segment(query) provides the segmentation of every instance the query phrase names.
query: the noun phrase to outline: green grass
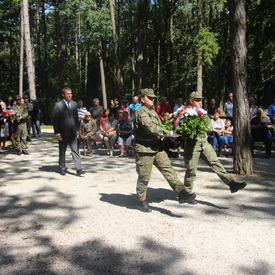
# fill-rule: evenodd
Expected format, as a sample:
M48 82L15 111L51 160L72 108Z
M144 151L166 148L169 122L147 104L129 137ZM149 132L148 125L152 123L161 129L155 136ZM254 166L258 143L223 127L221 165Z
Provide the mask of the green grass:
M53 129L53 126L51 125L46 125L42 124L41 127L41 129Z

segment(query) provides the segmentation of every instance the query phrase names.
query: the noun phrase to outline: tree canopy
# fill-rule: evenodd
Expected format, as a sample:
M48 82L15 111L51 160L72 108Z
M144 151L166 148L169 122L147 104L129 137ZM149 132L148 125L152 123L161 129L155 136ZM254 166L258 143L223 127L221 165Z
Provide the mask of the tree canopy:
M143 87L152 87L161 95L167 96L171 104L179 97L186 99L188 93L197 88L198 58L200 52L202 63L202 89L206 102L215 97L218 102L224 102L232 89L230 73L230 44L229 9L226 1L198 0L161 0L157 1L139 0L116 0L115 5L115 18L118 43L118 55L122 79L122 97L129 99ZM35 59L36 85L36 96L43 108L44 123L49 123L53 104L60 98L61 90L64 86L71 86L75 99L82 98L87 107L91 106L93 97L102 98L102 90L99 65L99 40L101 42L108 102L119 95L116 80L115 56L109 2L105 0L88 1L84 0L56 0L52 1L30 0L29 7L31 37ZM273 102L275 73L274 69L275 47L274 23L275 19L275 2L271 0L251 0L246 3L247 21L248 75L247 87L249 96L253 96L259 106L266 107ZM4 101L9 96L18 95L20 58L20 21L21 3L17 1L5 0L0 2L1 19L0 32L0 86L0 96ZM27 72L25 68L24 75L24 91L28 90Z

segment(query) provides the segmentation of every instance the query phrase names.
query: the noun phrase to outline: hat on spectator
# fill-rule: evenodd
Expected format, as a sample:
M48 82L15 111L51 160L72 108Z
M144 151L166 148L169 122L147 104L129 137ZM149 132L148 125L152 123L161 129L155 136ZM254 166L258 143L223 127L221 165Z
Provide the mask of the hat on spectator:
M16 95L15 99L17 100L21 100L22 98L20 95Z
M124 102L122 103L126 103L130 102L126 99L122 101Z
M28 99L30 98L26 95L22 98L27 99Z
M149 88L145 88L147 89L142 89L141 92L141 96L144 96L145 95L149 97L155 98L158 97L154 94L154 90Z
M193 92L189 94L189 98L203 98L202 93L198 91L193 91Z

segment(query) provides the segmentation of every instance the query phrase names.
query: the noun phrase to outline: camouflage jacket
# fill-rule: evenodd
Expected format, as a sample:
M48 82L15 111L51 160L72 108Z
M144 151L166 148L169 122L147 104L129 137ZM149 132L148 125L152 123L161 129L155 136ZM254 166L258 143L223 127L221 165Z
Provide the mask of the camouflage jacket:
M25 104L19 105L17 105L17 104L13 106L12 109L17 112L20 117L16 117L14 121L14 124L17 125L21 124L26 122L28 117L28 111L25 107Z
M134 129L135 143L134 147L136 152L155 153L163 149L163 144L160 138L165 137L170 135L170 131L164 129L160 126L162 122L157 114L154 109L149 109L143 106L137 110L135 115L134 124Z
M33 106L34 105L30 102L25 103L24 105L28 112L28 118L30 118L32 114Z

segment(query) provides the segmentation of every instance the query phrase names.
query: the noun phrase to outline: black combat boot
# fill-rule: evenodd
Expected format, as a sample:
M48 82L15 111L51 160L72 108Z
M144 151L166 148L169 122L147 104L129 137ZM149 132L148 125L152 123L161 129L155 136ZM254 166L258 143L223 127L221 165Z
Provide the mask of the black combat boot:
M196 200L193 200L196 198L196 194L192 193L188 193L187 191L183 190L182 189L178 195L179 201L180 204L184 203L188 203L195 204L196 202Z
M143 212L147 212L147 213L152 211L151 208L150 209L148 204L145 200L143 201L138 203L138 208Z
M242 189L247 185L246 182L237 182L233 180L233 181L230 182L229 185L231 192L232 193L234 193L241 189Z

